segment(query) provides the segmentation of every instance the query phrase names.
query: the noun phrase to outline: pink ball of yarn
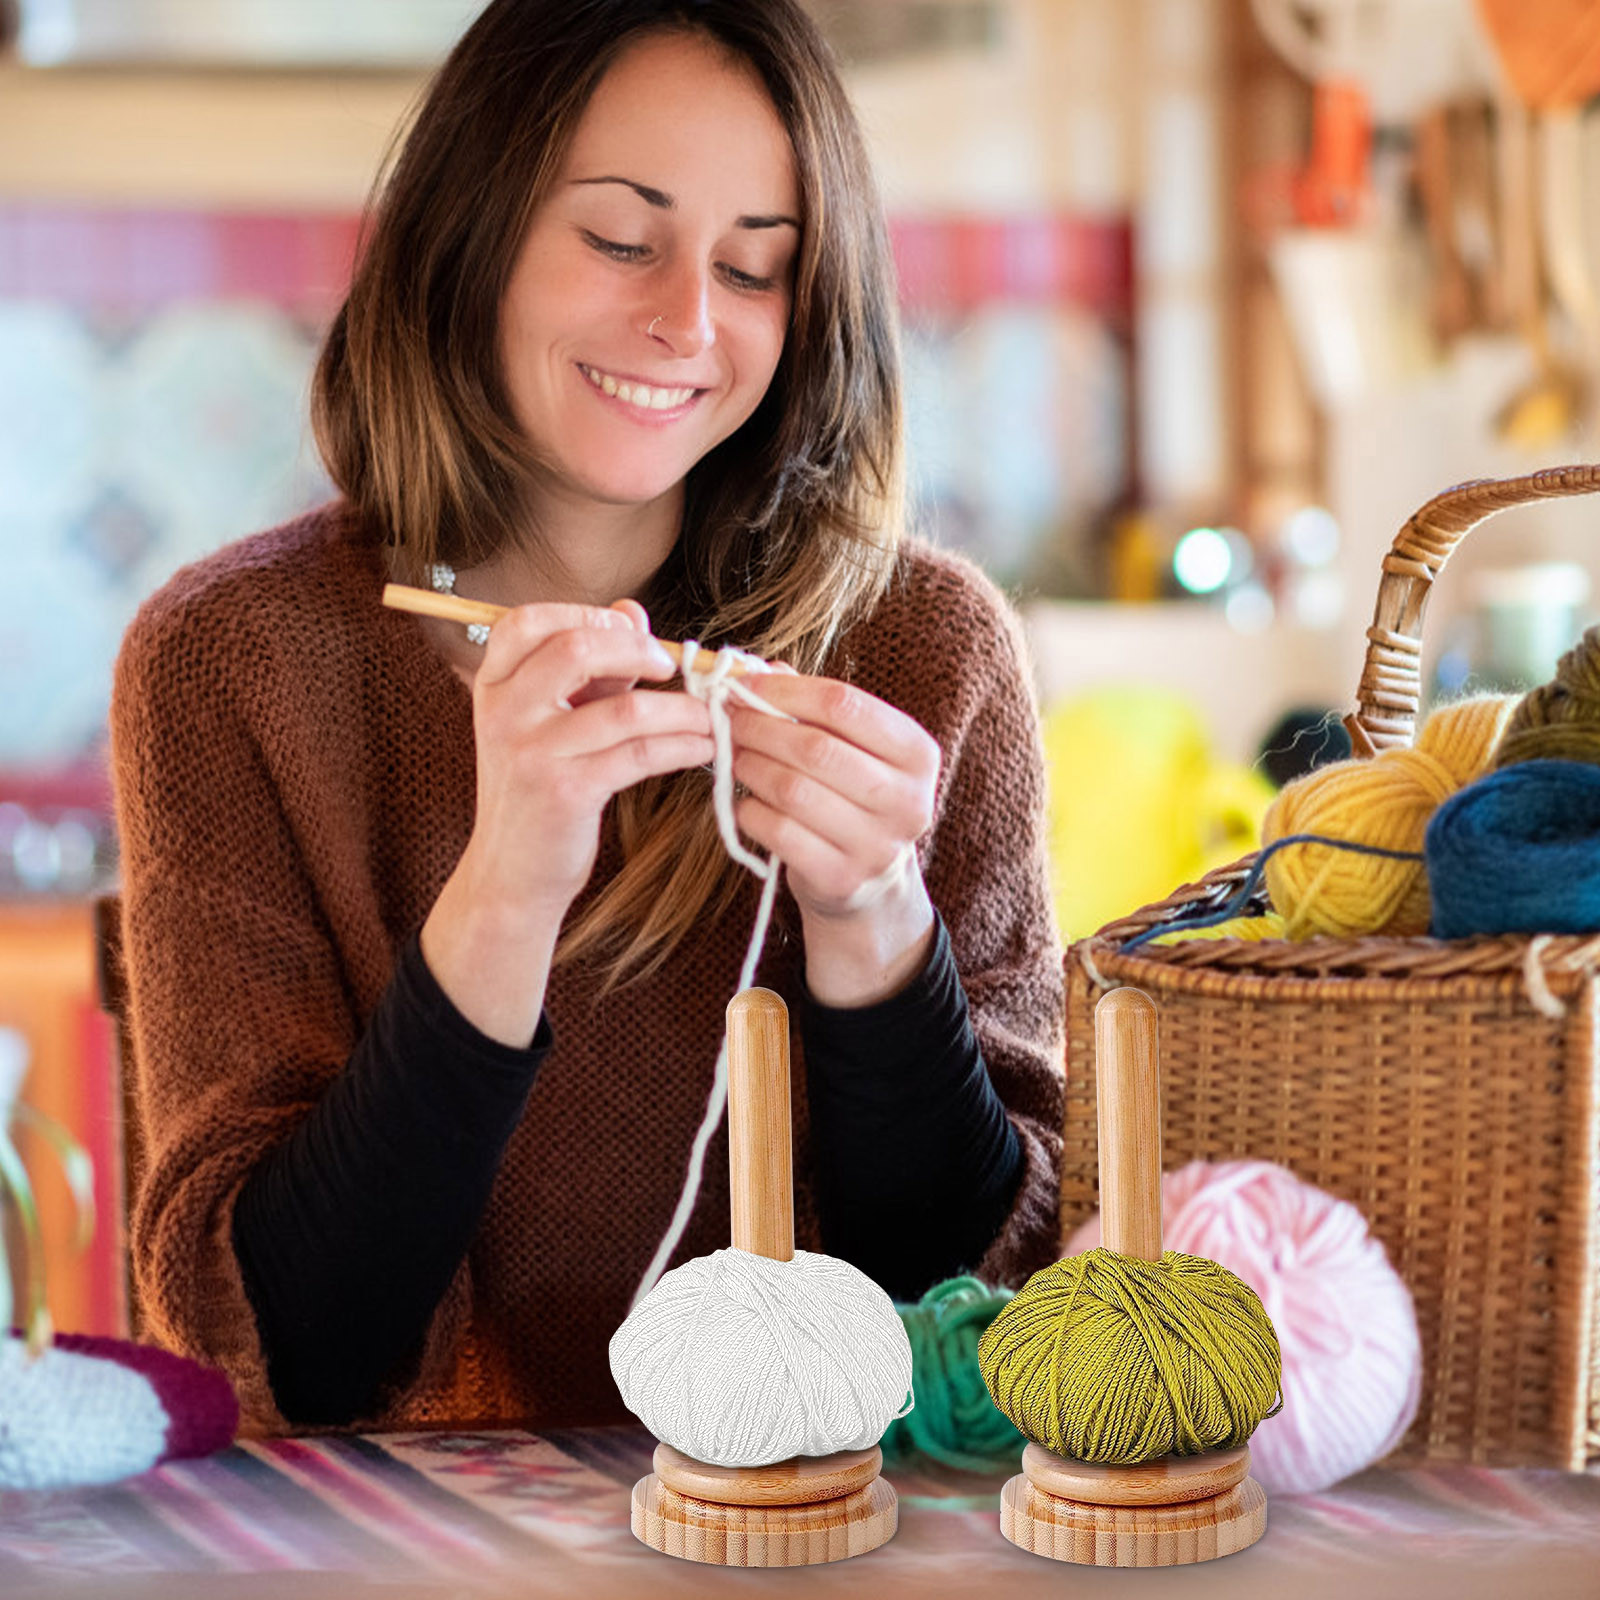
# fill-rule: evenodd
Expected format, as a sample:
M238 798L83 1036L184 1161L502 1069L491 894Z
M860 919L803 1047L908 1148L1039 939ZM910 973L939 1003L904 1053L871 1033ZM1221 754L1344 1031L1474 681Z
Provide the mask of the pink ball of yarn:
M1227 1267L1257 1292L1276 1330L1282 1350L1283 1411L1264 1420L1251 1437L1252 1474L1269 1493L1312 1493L1361 1470L1394 1449L1416 1416L1422 1360L1412 1297L1357 1207L1302 1182L1281 1166L1259 1161L1194 1162L1163 1177L1163 1239L1166 1248L1207 1258ZM1064 1253L1072 1256L1100 1244L1099 1214L1077 1229Z

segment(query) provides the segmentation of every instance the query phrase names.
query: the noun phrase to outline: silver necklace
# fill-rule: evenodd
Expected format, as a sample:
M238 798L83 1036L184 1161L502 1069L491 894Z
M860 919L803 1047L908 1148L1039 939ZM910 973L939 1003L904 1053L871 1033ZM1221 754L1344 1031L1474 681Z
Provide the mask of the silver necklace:
M443 561L432 564L430 571L430 582L435 591L447 594L455 594L456 574L453 567ZM468 641L480 646L487 644L491 625L483 623L469 623L465 625Z

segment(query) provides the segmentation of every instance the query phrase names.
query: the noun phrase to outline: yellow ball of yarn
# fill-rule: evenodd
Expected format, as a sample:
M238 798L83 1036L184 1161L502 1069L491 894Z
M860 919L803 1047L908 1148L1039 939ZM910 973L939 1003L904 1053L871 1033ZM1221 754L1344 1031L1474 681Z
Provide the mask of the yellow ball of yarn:
M1239 1446L1280 1403L1281 1353L1275 1331L1256 1293L1232 1272L1205 1258L1169 1251L1153 1263L1097 1247L1037 1271L996 1317L978 1343L979 1367L995 1404L1024 1435L1060 1455L1100 1464L1129 1465L1169 1454L1193 1454Z
M1325 766L1286 786L1270 807L1263 823L1263 844L1301 832L1393 850L1420 852L1429 819L1444 800L1489 770L1499 740L1517 702L1514 696L1480 696L1442 706L1425 721L1414 747L1384 751L1372 758ZM1398 860L1308 843L1287 848L1266 859L1265 876L1273 906L1285 919L1285 936L1302 939L1318 933L1346 937L1372 933L1403 936L1427 933L1431 910L1424 862Z

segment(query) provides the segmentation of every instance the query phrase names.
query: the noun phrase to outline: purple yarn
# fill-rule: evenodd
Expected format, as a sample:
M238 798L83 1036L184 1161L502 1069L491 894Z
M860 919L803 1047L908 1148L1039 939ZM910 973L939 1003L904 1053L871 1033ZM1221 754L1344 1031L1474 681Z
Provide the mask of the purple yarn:
M1503 768L1461 789L1438 808L1426 829L1424 848L1432 907L1432 934L1443 939L1512 932L1586 934L1600 930L1600 764L1536 758Z

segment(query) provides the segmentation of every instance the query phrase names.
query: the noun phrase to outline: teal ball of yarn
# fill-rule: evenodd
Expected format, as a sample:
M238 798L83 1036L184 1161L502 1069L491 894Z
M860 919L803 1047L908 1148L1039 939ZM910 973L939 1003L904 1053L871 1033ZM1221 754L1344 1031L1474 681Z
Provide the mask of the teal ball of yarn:
M1518 761L1472 783L1441 804L1428 825L1424 844L1430 889L1433 935L1449 939L1508 933L1590 934L1600 929L1600 764L1540 757Z
M979 1472L1015 1469L1027 1440L994 1404L978 1365L977 1346L982 1335L1007 1303L1014 1291L991 1287L968 1275L944 1281L929 1289L918 1304L896 1304L911 1345L915 1407L906 1416L891 1422L880 1442L886 1461L918 1453L954 1469Z

